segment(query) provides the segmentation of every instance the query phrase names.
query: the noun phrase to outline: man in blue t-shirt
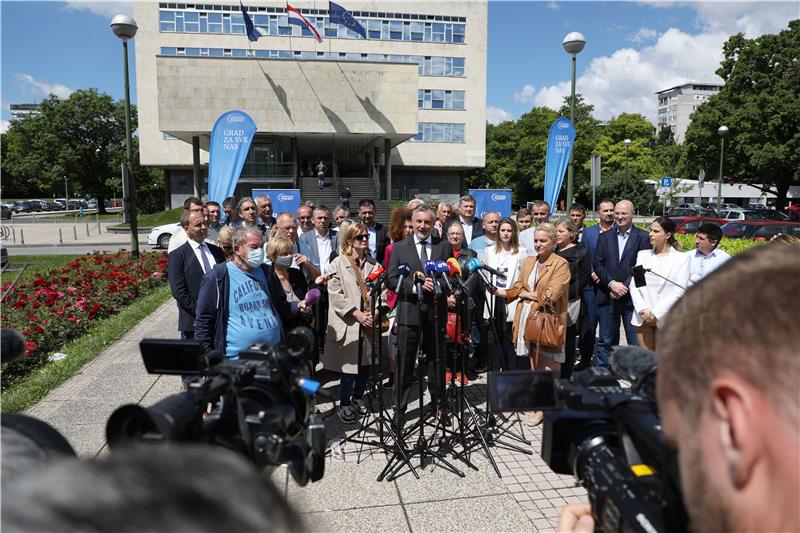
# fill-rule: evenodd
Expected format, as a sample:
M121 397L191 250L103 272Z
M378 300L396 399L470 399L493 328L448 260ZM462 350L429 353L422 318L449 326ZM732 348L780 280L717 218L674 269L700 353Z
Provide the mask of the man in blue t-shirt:
M217 349L225 353L226 358L239 358L239 353L254 344L272 345L280 341L283 333L282 322L297 312L308 312L309 308L302 302L288 303L282 288L267 267L263 265L264 258L263 241L259 231L252 227L243 227L236 230L232 241L234 253L229 262L217 265L212 274L204 278L198 299L195 327L195 339L199 341L205 350Z

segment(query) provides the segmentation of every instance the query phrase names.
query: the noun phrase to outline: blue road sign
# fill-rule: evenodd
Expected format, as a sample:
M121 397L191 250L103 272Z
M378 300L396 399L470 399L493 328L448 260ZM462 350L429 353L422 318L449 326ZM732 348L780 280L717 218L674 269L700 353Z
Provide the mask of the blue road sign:
M661 187L664 188L670 188L671 186L671 182L672 178L668 177L662 177L661 180Z

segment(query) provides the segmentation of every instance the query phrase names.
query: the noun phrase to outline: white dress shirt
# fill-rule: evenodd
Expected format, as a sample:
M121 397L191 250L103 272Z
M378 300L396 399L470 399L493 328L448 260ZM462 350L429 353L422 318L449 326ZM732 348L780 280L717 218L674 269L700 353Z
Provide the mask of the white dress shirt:
M616 228L616 232L618 244L618 258L620 261L623 254L626 242L631 233L632 225L624 232L620 231L619 228Z
M205 274L206 272L201 254L205 254L206 257L211 268L216 264L216 260L210 251L208 247L204 243L199 243L191 239L188 240L194 252L196 257L204 271ZM201 244L203 244L202 248Z
M461 221L464 232L464 235L467 246L471 243L473 230L472 224L474 220L474 218L467 223L463 218L459 217L460 222Z
M428 260L431 260L432 254L432 237L429 235L426 239L426 255ZM419 256L421 261L422 261L421 251L422 247L421 242L422 240L415 232L414 237L415 247L417 251L417 255ZM423 267L425 266L423 261Z
M329 261L332 250L331 239L327 232L324 236L320 236L318 232L315 231L315 235L317 240L317 245L320 265L320 271L323 273L327 273L329 266Z
M373 258L377 258L376 239L376 235L377 233L375 224L371 227L368 227L368 234L369 238L368 242L368 246L370 254Z
M697 283L706 276L730 259L731 257L728 253L723 250L716 248L707 255L703 255L699 250L693 250L686 252L690 259L690 271L689 286L693 285Z

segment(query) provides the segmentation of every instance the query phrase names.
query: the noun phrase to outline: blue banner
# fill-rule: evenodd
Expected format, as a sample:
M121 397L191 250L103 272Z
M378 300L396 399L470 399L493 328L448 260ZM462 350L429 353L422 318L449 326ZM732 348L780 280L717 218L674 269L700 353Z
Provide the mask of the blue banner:
M472 189L468 192L476 199L476 208L475 217L483 218L486 212L500 212L501 218L511 216L511 199L512 197L510 189Z
M252 189L252 195L253 199L262 194L266 195L271 199L273 214L275 216L284 211L292 213L294 215L301 204L300 193L300 189Z
M250 117L242 111L234 110L225 113L218 118L212 130L210 144L210 153L208 177L208 200L222 203L225 198L232 196L234 192L256 130L256 125Z
M544 200L551 206L551 212L555 211L565 172L567 168L575 137L575 129L569 118L561 117L554 121L550 129L547 143L545 175Z

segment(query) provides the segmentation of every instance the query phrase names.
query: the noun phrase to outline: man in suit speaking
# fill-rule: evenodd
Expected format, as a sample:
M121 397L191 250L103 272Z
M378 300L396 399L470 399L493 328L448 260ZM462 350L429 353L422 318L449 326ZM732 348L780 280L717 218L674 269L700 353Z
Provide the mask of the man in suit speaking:
M179 311L179 318L178 329L181 333L181 339L194 339L194 330L195 310L201 282L206 272L210 271L214 264L225 262L224 254L221 248L204 242L207 235L208 227L202 211L184 211L180 224L188 236L188 241L168 255L168 277L172 294L177 303Z
M596 366L607 367L612 346L619 345L620 320L622 321L628 345L637 346L636 332L631 320L634 309L628 287L632 276L631 271L637 260L637 255L640 250L651 249L648 232L633 226L634 204L628 200L621 200L614 207L615 228L598 235L595 263L595 272L599 278L597 298L600 336L596 349Z
M434 319L434 280L430 277L424 277L424 283L415 286L414 281L415 273L423 273L425 261L447 260L447 255L444 247L435 246L439 243L433 241L431 234L434 218L434 211L428 206L424 204L415 208L412 213L412 223L414 227L414 235L407 239L397 242L392 250L389 271L389 288L396 288L400 275L398 269L403 263L409 267L411 273L405 277L398 292L397 304L398 344L398 378L396 379L397 395L396 413L401 426L409 398L418 346L421 346L428 359L429 390L434 406L438 406L438 402L443 384L443 367L437 377L434 363L436 335L444 336L444 326L447 314L447 294L438 297L438 324ZM418 303L422 303L422 309L418 308Z

